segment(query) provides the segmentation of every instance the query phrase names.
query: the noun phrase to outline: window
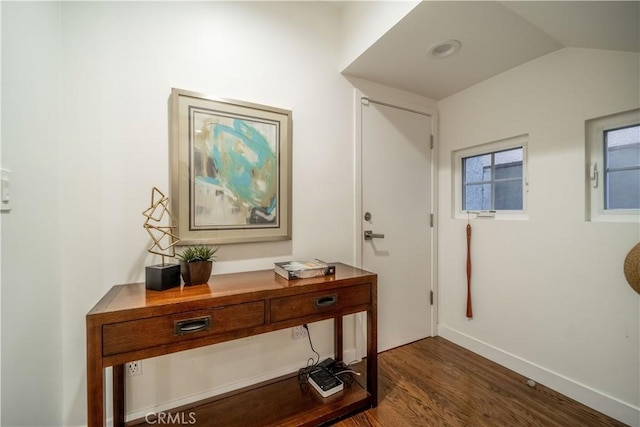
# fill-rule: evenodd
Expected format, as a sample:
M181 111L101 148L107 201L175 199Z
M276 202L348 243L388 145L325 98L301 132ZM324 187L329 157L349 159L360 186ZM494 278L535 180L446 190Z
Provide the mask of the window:
M511 214L522 217L525 212L526 200L526 145L528 138L526 135L495 142L454 152L453 157L454 167L454 201L455 217L466 217L468 212L477 213L487 211L495 211L496 217L505 217Z
M464 176L462 210L468 211L491 210L522 210L523 201L522 190L523 147L462 158L463 165L462 170Z
M587 218L593 221L637 221L640 216L640 109L595 119L588 121L586 126L588 162L589 172L587 182L587 193L588 197Z

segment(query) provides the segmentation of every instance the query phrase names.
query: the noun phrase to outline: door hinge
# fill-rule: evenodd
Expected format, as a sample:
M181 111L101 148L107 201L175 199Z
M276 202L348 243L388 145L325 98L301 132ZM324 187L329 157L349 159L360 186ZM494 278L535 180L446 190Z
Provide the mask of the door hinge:
M361 100L362 105L368 106L369 104L369 99L364 97L362 97Z
M430 294L430 305L433 305L434 303L434 293L431 289Z
M433 149L434 147L434 137L432 133L430 136L430 149Z
M434 225L434 215L432 212L430 215L430 227L433 227Z

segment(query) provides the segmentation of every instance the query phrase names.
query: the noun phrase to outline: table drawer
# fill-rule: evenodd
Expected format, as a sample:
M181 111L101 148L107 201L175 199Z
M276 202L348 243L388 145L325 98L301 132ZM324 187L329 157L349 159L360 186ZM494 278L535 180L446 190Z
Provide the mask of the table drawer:
M263 325L265 321L264 314L264 301L253 302L174 314L172 315L156 317L104 325L103 330L103 356L109 356L174 343L184 340L203 337Z
M339 312L349 307L365 305L370 304L371 300L370 284L365 284L344 288L334 289L323 291L272 299L271 304L271 321L275 322L313 315L314 314L330 312Z

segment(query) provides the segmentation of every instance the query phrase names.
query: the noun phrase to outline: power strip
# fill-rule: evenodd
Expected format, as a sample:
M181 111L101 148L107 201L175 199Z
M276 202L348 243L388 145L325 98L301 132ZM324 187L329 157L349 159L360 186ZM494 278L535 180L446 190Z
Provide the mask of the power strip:
M321 396L326 397L330 396L344 389L344 382L330 372L326 368L319 366L309 374L308 382Z

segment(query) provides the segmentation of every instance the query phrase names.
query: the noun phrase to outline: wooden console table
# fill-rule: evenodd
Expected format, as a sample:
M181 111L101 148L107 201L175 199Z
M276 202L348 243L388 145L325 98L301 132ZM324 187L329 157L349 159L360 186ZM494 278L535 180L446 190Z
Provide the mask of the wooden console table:
M240 426L261 425L317 425L348 414L377 405L377 278L375 274L342 264L336 264L336 275L288 281L269 270L211 276L210 284L158 291L146 290L143 283L114 286L86 316L88 427L105 425L104 386L104 369L113 366L113 394L114 426L145 425L145 419L125 423L124 363L191 349L327 319L334 319L335 360L342 360L343 346L343 315L361 312L367 312L367 334L366 387L355 381L351 387L324 399L312 390L301 390L296 373L172 410L172 414L182 411L182 418L200 425Z

